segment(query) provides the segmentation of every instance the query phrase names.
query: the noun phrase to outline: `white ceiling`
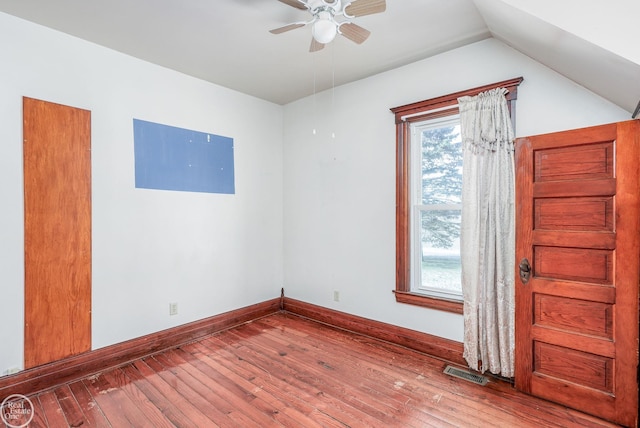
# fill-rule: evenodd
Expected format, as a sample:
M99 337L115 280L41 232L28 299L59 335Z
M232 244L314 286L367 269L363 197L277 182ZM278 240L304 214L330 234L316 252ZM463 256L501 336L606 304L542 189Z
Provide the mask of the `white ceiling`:
M278 35L271 34L268 30L308 18L307 13L274 0L0 0L0 10L110 48L274 103L285 104L313 93L392 69L467 44L493 36L499 39L631 112L640 95L640 65L630 62L508 4L503 0L387 0L386 12L357 18L355 22L373 33L361 46L340 36L318 53L308 53L311 37L309 26ZM616 83L616 76L623 78L627 85Z

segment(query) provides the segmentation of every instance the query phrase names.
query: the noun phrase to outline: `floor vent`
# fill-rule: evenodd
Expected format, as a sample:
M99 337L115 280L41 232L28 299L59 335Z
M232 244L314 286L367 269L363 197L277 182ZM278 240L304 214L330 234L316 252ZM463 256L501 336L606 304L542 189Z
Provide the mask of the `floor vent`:
M482 386L486 385L488 381L487 377L462 369L454 367L448 365L444 370L444 373Z

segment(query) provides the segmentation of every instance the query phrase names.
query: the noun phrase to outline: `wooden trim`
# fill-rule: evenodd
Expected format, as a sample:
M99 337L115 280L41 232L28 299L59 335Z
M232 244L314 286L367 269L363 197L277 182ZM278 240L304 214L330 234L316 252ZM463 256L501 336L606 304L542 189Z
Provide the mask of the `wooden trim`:
M401 106L389 109L395 114L395 123L398 124L403 122L407 116L419 115L434 110L445 108L456 105L458 98L465 96L474 96L485 91L500 87L505 88L509 91L506 95L507 102L517 99L517 91L519 84L523 81L523 77L516 78L477 87L438 97ZM459 111L456 107L447 110L444 116L455 114ZM413 120L424 120L422 116L418 119L411 118ZM443 117L443 114L438 115Z
M329 309L289 298L284 298L284 311L335 327L402 346L454 363L465 366L467 365L463 357L463 343L435 336L409 329Z
M409 124L403 123L397 125L397 156L396 197L396 285L401 284L409 284L410 272L410 244L409 237L410 233L409 190L410 169L409 164L410 159L409 140ZM411 291L405 287L400 287L396 286L396 291Z
M281 297L172 328L92 351L0 378L0 401L12 394L22 394L27 395L46 390L58 385L83 378L122 365L139 358L153 354L191 342L200 338L276 313L281 310L331 326L402 346L454 363L467 366L462 356L463 348L462 343L393 325L376 321L287 298L281 295Z
M400 291L394 291L396 298L396 302L403 303L426 307L430 308L454 313L463 314L463 306L462 302L458 301L435 298L415 293Z
M57 385L86 377L92 374L125 364L133 360L190 342L207 335L231 328L280 311L281 298L277 298L249 306L144 336L30 369L15 374L0 378L0 401L12 394L21 394L26 395L51 388Z
M410 155L411 151L410 126L412 122L458 114L458 98L464 96L473 96L485 91L500 87L505 88L509 91L506 97L512 121L515 125L515 101L517 97L517 90L523 78L516 78L490 84L390 109L395 114L396 132L396 281L395 293L397 302L416 305L459 314L463 314L463 303L444 300L411 292L410 277L410 261L411 253L410 230Z

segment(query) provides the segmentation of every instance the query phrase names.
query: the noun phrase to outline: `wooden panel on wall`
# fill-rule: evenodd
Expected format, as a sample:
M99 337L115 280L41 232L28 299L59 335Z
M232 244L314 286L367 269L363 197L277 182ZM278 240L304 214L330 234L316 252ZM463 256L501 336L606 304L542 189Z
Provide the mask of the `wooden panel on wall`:
M91 350L91 116L89 111L24 97L23 103L25 242L25 368L30 368Z

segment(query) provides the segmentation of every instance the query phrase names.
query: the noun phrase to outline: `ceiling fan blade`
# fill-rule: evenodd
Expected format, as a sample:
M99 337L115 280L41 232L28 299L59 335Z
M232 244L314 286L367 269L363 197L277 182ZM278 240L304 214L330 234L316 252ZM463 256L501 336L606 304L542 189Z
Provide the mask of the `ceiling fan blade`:
M312 37L312 39L309 52L316 52L324 48L325 45L315 40L316 39Z
M364 42L370 35L370 31L363 28L354 23L346 22L341 24L339 28L339 32L344 36L355 43L360 44Z
M355 17L379 13L386 11L386 4L385 0L355 0L344 9L345 15Z
M305 23L295 23L284 26L269 31L273 34L279 34L295 29L302 27L306 25Z
M304 2L297 0L278 0L281 2L288 5L298 9L304 10L308 10L308 6Z

